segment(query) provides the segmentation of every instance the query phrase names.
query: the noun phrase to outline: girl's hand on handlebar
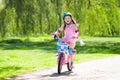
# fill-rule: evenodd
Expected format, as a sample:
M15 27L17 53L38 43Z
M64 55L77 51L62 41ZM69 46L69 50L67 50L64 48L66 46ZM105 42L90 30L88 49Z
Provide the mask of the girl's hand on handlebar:
M51 35L54 39L58 40L59 38L59 36L58 36L54 33L51 34Z

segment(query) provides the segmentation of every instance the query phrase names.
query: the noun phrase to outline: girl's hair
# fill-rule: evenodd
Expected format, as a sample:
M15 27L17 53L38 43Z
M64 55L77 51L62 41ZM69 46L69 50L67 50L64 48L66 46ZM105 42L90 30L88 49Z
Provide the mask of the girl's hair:
M69 16L70 16L73 24L77 25L76 20L75 22L75 18L74 20L71 15L66 15ZM63 29L65 30L66 27L65 20L64 23ZM63 19L64 21L64 18Z

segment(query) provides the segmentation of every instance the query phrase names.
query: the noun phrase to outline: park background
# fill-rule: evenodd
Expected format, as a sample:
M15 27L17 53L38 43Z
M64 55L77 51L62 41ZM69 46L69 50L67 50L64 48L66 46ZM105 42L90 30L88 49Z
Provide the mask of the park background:
M85 43L85 45L81 47L78 41L76 47L77 51L76 58L76 63L77 63L88 60L101 58L118 55L120 54L120 0L0 0L0 78L1 80L6 78L11 77L29 72L35 71L41 69L52 66L56 66L57 65L56 60L56 42L50 35L51 33L55 31L63 24L62 13L65 12L71 12L73 16L79 25L78 27L80 31L80 36Z

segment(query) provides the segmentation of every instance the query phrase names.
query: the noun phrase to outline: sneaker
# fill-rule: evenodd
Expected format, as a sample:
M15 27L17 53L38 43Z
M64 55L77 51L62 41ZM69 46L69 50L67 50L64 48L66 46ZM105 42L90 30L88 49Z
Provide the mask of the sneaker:
M71 68L74 68L74 64L75 63L71 62Z

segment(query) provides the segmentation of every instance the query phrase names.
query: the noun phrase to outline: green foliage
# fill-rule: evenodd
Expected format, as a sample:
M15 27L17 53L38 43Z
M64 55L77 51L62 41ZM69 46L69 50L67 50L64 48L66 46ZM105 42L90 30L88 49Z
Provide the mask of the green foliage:
M54 31L59 27L60 27L63 22L62 19L61 14L66 11L67 11L71 12L79 25L80 25L79 28L81 30L81 34L83 35L100 36L115 36L120 35L120 11L120 1L118 0L28 0L0 0L2 1L0 4L2 4L0 7L0 35L3 39L3 37L16 36L29 36L34 34L35 35L47 33L48 34Z

